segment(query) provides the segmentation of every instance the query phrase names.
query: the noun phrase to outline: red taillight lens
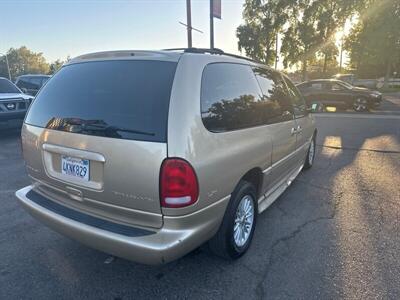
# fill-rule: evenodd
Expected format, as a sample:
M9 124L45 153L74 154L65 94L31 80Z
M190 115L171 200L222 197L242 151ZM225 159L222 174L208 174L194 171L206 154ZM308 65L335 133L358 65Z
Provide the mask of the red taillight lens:
M176 208L188 206L196 202L199 194L197 178L193 168L189 163L181 159L166 159L161 166L160 183L160 188L161 204L163 207Z

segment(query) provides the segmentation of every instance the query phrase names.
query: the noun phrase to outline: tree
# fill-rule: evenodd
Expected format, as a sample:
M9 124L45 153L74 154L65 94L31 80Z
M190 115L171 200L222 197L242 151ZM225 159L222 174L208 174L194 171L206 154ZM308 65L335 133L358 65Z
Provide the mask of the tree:
M323 73L326 73L329 66L334 65L338 51L335 42L335 33L344 25L346 20L367 0L246 0L243 16L246 23L238 27L237 34L239 41L239 50L244 49L247 55L269 64L273 61L277 54L274 48L276 44L276 36L278 32L283 35L280 55L283 57L284 68L301 65L304 80L307 74L307 66L318 57L322 56L324 61L323 66Z
M387 86L389 77L391 76L392 71L395 67L400 65L400 36L399 32L400 24L400 1L390 0L371 0L365 1L366 7L359 15L359 23L352 30L345 42L345 48L350 52L351 65L356 68L359 74L367 74L373 76L385 76L385 86Z
M53 74L57 72L66 62L70 60L70 59L69 55L65 61L58 59L50 64L49 68L50 70L49 74Z
M318 51L323 57L324 61L323 68L323 73L325 74L329 63L336 60L336 57L338 53L338 49L335 43L335 35L339 29L343 28L347 19L352 16L355 10L359 8L364 1L362 0L318 0L311 3L310 8L314 11L316 19L316 30L321 42Z
M42 53L36 53L30 50L27 47L23 46L17 49L11 47L7 53L11 76L14 80L18 76L24 74L31 73L36 74L34 73L48 74L50 70L49 64L46 61ZM0 64L0 76L8 77L6 66L4 64Z
M285 68L295 65L301 62L302 76L303 81L307 79L307 69L309 62L315 60L316 53L321 42L320 36L318 34L316 25L317 19L316 10L316 6L310 6L307 0L298 1L291 7L290 12L289 24L284 33L284 36L282 40L281 53L283 57L283 63Z
M246 0L244 7L243 17L245 21L245 25L240 25L237 30L237 36L239 40L238 45L239 50L244 50L249 57L263 62L268 65L275 61L277 53L275 49L276 41L276 37L286 22L288 17L286 13L286 7L290 1L286 0Z

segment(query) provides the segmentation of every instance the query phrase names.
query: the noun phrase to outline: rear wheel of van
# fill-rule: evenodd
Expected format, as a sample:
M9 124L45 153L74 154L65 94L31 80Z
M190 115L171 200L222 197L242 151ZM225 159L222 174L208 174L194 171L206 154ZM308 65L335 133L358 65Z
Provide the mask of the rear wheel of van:
M217 233L209 242L209 247L214 254L227 259L236 259L243 255L248 249L251 243L256 225L257 213L257 209L256 190L252 184L245 181L241 181L236 188L232 195L230 202L227 207L223 221Z

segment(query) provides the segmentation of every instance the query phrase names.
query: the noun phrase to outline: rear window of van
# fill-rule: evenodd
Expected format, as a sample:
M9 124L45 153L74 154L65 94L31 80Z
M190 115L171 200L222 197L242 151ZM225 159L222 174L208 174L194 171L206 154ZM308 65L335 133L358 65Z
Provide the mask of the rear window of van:
M65 66L51 78L37 96L26 117L25 123L35 126L61 131L114 138L160 142L166 142L169 101L177 63L165 61L115 60L78 63Z

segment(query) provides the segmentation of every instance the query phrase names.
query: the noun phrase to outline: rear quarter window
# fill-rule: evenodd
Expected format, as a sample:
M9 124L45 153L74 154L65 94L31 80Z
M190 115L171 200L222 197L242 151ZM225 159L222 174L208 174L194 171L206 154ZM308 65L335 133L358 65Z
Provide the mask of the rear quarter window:
M114 138L160 142L166 142L168 112L171 90L176 68L177 62L159 61L120 60L116 61L104 61L88 62L66 65L49 80L37 96L27 115L25 122L31 125L61 131Z
M203 122L206 128L213 132L222 132L251 127L263 124L262 117L257 113L257 108L260 103L261 97L261 91L251 67L247 65L228 63L213 63L206 66L203 71L201 87L201 113Z

